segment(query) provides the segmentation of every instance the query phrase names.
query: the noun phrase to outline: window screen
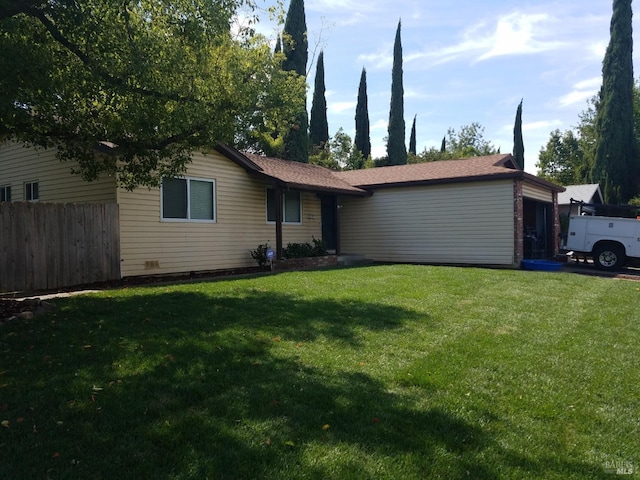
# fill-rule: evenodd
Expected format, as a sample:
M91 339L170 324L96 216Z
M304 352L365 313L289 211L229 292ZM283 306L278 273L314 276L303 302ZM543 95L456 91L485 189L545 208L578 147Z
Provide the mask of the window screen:
M167 219L203 221L215 221L215 180L203 180L184 178L164 178L162 184L162 218Z

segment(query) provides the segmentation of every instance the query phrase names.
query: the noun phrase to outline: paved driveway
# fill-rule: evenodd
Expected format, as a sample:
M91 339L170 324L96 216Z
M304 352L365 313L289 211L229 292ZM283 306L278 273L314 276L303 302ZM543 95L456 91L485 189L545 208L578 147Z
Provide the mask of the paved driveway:
M618 272L608 272L597 269L591 261L584 263L571 260L563 266L562 271L586 275L633 280L640 281L640 268L634 267L628 267Z

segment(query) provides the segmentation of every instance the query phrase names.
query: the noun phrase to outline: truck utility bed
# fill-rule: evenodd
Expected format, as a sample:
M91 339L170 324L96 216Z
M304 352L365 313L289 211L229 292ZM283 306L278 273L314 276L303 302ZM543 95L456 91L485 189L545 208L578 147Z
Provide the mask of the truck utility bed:
M614 206L592 205L576 202L578 207L577 213L569 215L569 226L566 239L565 249L575 255L592 257L596 266L606 270L617 270L629 263L635 263L640 261L640 219L637 215L640 209L632 206ZM607 216L597 215L598 211L605 211L607 206L609 211L614 208L628 216ZM574 203L572 201L572 212Z

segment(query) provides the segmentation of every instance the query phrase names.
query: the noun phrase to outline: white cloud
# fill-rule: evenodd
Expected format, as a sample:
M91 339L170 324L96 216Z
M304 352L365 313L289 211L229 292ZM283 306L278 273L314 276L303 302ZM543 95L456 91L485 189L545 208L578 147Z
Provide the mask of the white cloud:
M537 130L542 130L549 131L555 127L559 127L559 126L563 125L563 122L557 119L553 120L547 121L539 121L535 122L523 123L522 128L523 132L529 132Z
M353 12L368 12L374 10L376 5L376 1L370 0L317 0L308 3L305 7L307 11L315 11L323 13L330 13L335 10L338 10L342 16L343 15Z
M388 121L386 120L382 120L382 119L377 121L370 125L370 129L371 131L376 130L385 130L386 132L388 125Z
M530 54L553 50L563 45L562 42L544 41L545 31L541 26L550 22L552 18L547 14L538 14L528 15L516 12L499 19L494 34L486 41L491 48L478 58L479 62L496 56Z
M590 46L590 50L595 58L600 59L604 58L608 44L609 43L605 40L596 43L594 43Z
M572 91L559 98L558 102L561 107L565 107L579 103L583 103L596 94L601 84L601 76L593 77L593 78L581 81L573 85Z
M426 95L423 93L414 89L409 88L405 88L404 91L404 97L405 99L410 98L426 98Z
M349 110L355 110L356 104L358 102L352 101L347 102L332 102L328 105L328 109L331 113L335 113L339 114Z
M548 40L552 30L546 27L555 21L549 14L527 14L519 12L514 12L500 17L494 22L489 23L485 21L477 23L463 32L462 39L459 43L441 48L435 51L431 50L407 55L406 61L420 60L424 58L435 59L435 63L443 63L455 60L462 57L475 57L475 61L482 61L501 56L534 54L558 49L567 46L564 42Z
M387 155L386 146L387 145L381 144L376 145L372 143L371 153L371 157L374 158L379 158L384 157Z
M386 69L392 66L393 62L393 57L392 48L388 47L375 53L365 54L358 55L357 62L371 66L368 68L377 69Z

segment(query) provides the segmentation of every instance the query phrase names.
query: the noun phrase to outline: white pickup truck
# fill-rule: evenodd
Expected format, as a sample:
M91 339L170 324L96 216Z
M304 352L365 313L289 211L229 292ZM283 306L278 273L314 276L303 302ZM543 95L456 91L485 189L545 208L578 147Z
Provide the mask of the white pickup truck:
M640 217L636 216L626 219L626 215L638 214L637 209L632 207L627 209L624 216L601 216L600 212L605 211L604 206L588 205L579 203L578 213L569 216L569 225L566 239L565 250L570 251L575 256L592 257L595 265L599 268L605 270L618 270L628 264L636 263L640 264Z

